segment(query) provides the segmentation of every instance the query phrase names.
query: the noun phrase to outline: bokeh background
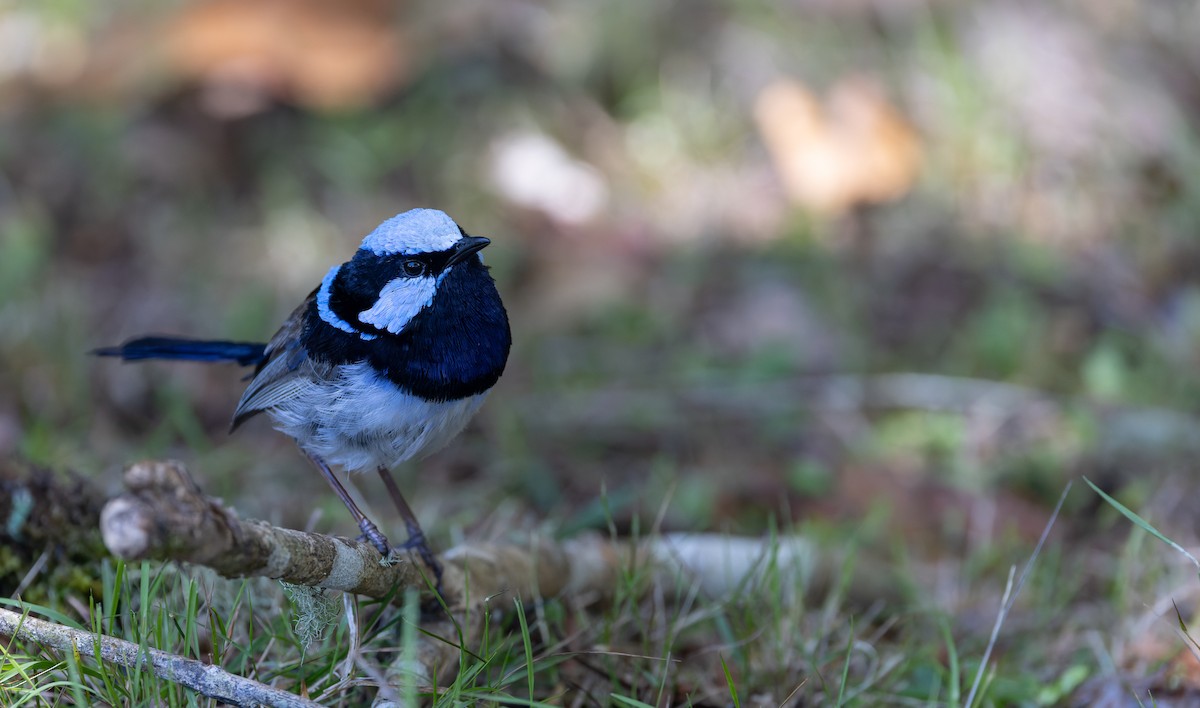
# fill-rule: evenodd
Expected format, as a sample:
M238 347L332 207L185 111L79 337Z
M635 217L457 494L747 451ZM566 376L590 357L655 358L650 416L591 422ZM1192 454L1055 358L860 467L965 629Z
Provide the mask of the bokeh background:
M0 2L0 456L83 472L116 490L122 466L145 456L182 458L208 490L252 517L349 534L352 523L294 447L262 420L225 435L243 383L236 367L100 362L86 352L146 332L264 341L333 264L344 261L378 221L414 206L438 207L493 244L485 254L510 312L516 342L507 372L474 425L447 450L402 472L403 488L439 545L529 531L645 533L651 529L766 534L782 528L875 553L875 563L906 568L921 600L941 609L970 649L982 647L1009 565L1026 558L1066 483L1084 474L1186 546L1197 538L1200 382L1200 6L1190 2L855 0L637 2L212 0L98 2ZM1075 485L1052 537L1053 560L1014 629L1041 637L1013 654L1005 680L1120 693L1095 677L1119 675L1136 687L1192 692L1200 678L1168 601L1189 617L1197 601L1195 576L1082 485ZM378 499L377 479L358 479L363 494ZM386 507L372 514L402 536Z

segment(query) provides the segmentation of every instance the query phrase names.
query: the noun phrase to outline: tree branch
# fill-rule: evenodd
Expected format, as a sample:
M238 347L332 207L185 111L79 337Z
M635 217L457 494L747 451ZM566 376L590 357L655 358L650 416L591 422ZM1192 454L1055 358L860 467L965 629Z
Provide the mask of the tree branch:
M419 559L413 553L390 565L384 565L380 554L371 545L338 537L279 528L262 521L240 519L235 512L203 494L181 463L149 461L132 465L125 473L126 494L109 501L101 514L100 525L105 544L114 555L129 560L150 559L183 561L207 566L227 577L264 576L299 585L314 586L381 598L397 587L427 587L418 569Z
M321 705L284 690L278 689L226 672L221 668L154 649L147 649L144 655L139 645L123 640L74 629L0 608L0 634L50 647L64 654L73 652L131 669L148 666L159 678L178 683L203 695L238 706L266 705L287 708Z

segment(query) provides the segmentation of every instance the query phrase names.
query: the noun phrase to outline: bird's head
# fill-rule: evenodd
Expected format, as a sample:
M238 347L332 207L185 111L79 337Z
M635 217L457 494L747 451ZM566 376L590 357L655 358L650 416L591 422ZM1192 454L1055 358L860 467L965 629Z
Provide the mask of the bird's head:
M340 330L370 340L384 334L399 335L421 313L432 306L447 278L454 276L454 295L463 303L444 303L449 307L471 307L472 290L483 289L482 294L495 294L494 285L477 252L491 242L487 238L469 236L443 212L431 209L413 209L385 221L366 237L351 260L330 270L317 293L318 312L324 321Z

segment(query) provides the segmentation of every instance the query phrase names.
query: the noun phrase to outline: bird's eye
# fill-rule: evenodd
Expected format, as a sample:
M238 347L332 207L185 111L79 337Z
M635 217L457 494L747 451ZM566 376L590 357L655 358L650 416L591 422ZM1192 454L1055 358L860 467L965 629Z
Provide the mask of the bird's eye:
M426 267L422 261L416 260L407 260L402 263L402 267L405 274L410 277L417 277L424 274Z

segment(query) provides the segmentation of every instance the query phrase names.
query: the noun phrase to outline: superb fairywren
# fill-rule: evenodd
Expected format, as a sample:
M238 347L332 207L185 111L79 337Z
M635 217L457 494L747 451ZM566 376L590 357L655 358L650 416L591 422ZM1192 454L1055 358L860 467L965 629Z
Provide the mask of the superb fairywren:
M507 316L493 281L477 252L490 243L488 239L469 236L441 210L414 209L387 220L367 236L351 260L333 268L267 344L144 336L94 353L128 360L177 359L208 362L229 361L257 367L235 411L231 430L259 412L266 412L279 430L294 438L348 508L366 538L386 557L391 551L386 538L357 506L329 467L336 464L348 472L376 468L404 520L410 537L405 548L416 548L440 577L440 571L415 517L390 474L391 466L438 450L466 425L504 370L512 339Z

